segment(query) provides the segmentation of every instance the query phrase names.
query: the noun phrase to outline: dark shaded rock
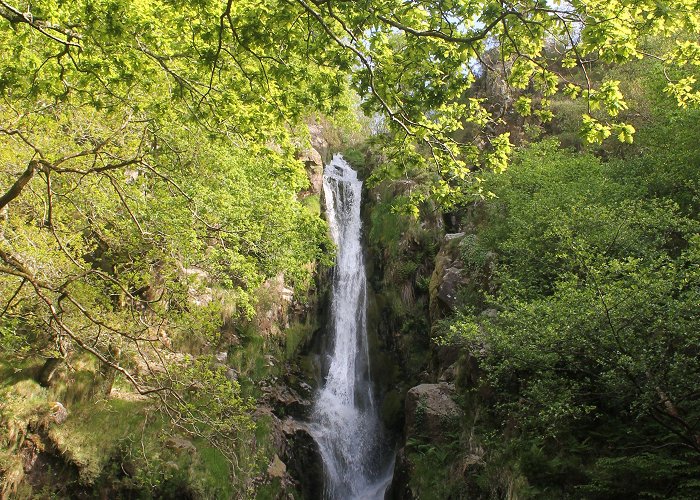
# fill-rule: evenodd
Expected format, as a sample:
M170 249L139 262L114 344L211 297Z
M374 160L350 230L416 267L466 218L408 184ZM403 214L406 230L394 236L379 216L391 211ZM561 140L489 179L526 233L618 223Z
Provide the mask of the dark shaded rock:
M49 387L53 378L57 371L61 366L64 360L63 358L47 358L38 375L36 381L43 387Z
M453 382L457 379L458 369L457 362L450 365L444 370L442 372L439 379L440 382Z
M278 385L268 388L264 388L269 402L273 408L275 414L281 417L290 416L301 419L305 418L308 414L312 406L311 402L303 398L291 387L284 385Z
M406 396L405 411L405 434L407 439L414 436L420 436L437 443L447 441L447 433L456 428L463 413L453 399L454 393L454 386L443 382L436 384L422 384L409 390Z
M437 298L451 310L455 310L458 304L458 290L461 286L463 282L462 268L455 266L453 266L446 269L437 288Z
M412 500L413 496L409 487L409 483L411 475L411 462L406 458L405 448L401 448L398 452L396 457L393 478L390 486L386 493L385 498L387 500Z
M459 252L459 243L463 237L447 240L436 256L434 269L429 286L430 299L429 306L431 323L434 324L446 315L455 310L461 305L460 298L460 290L468 281Z
M323 465L319 447L309 432L307 424L290 418L283 421L280 427L286 439L286 443L283 460L286 464L286 469L290 476L295 480L304 498L313 499L323 498Z

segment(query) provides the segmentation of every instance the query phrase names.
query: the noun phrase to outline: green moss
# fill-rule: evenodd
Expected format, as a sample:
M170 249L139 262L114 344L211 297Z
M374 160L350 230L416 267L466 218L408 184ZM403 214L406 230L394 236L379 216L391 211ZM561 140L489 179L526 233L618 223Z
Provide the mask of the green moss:
M194 489L200 491L205 498L233 498L233 488L230 473L230 464L224 455L218 450L200 441L195 441L198 453L198 458L190 469L191 483Z
M286 491L282 486L281 481L276 478L267 483L262 485L256 489L256 500L275 500L279 498L283 498L281 495Z
M284 331L285 339L285 359L289 360L294 358L301 346L311 338L316 325L312 324L294 323Z

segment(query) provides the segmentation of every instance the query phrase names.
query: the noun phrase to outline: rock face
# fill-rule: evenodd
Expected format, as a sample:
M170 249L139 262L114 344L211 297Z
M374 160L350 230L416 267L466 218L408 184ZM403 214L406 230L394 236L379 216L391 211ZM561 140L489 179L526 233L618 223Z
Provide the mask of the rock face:
M453 266L446 269L437 288L437 298L451 310L456 310L458 303L458 289L461 285L463 281L462 268L455 266Z
M301 195L318 194L321 192L323 179L323 161L320 153L315 148L311 147L310 149L303 150L297 153L297 158L305 164L306 172L311 185L310 191L303 193Z
M319 152L322 159L329 159L330 145L328 140L326 137L326 127L318 121L313 120L307 124L312 148Z
M467 280L467 274L463 268L463 263L459 254L459 248L460 236L446 240L435 259L435 266L429 287L430 293L430 318L432 324L446 315L456 310L460 304L460 298L458 294L458 289L462 288Z
M280 416L291 416L295 418L304 419L308 414L312 405L310 401L302 397L291 387L287 385L281 384L270 387L264 387L262 390L266 395L276 414Z
M268 475L272 478L276 478L283 479L286 475L286 465L282 461L277 454L275 454L271 463L268 468Z
M435 384L421 384L410 389L406 395L405 410L405 434L406 442L415 441L430 443L436 446L449 444L452 437L451 432L459 429L463 412L453 399L455 395L455 389L453 384L442 382ZM413 491L410 484L416 472L416 466L407 447L399 449L396 457L393 481L386 498L393 500L410 500L416 498L423 498L424 493ZM436 467L444 466L436 463ZM424 498L433 498L428 495Z
M422 384L409 390L406 397L405 409L405 437L420 436L436 443L442 442L447 439L446 432L455 427L463 412L455 402L453 398L455 392L453 384L443 383L436 384Z
M463 233L453 233L445 236L445 240L436 258L434 271L430 283L430 318L432 324L454 312L467 303L473 306L484 307L482 292L494 292L494 284L492 278L497 260L497 255L490 251L486 252L480 249L475 235Z
M297 484L304 498L314 499L323 497L323 464L318 446L309 432L305 423L289 418L282 422L280 427L285 439L284 461L286 462L286 470Z

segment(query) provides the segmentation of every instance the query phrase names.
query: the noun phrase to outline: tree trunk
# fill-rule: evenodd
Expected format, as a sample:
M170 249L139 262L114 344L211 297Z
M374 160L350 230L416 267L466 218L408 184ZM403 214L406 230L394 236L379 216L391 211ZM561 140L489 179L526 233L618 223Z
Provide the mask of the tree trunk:
M54 376L57 370L61 365L63 361L63 358L47 358L37 377L37 382L43 387L49 387Z

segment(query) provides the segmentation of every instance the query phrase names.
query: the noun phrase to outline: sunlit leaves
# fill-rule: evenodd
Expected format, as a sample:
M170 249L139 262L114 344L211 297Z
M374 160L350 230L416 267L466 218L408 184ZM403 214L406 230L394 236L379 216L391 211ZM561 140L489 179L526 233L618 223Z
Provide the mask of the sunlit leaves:
M669 83L665 91L669 94L676 98L678 105L683 108L700 105L700 89L696 86L697 80L695 76L688 76L676 81L678 82Z

